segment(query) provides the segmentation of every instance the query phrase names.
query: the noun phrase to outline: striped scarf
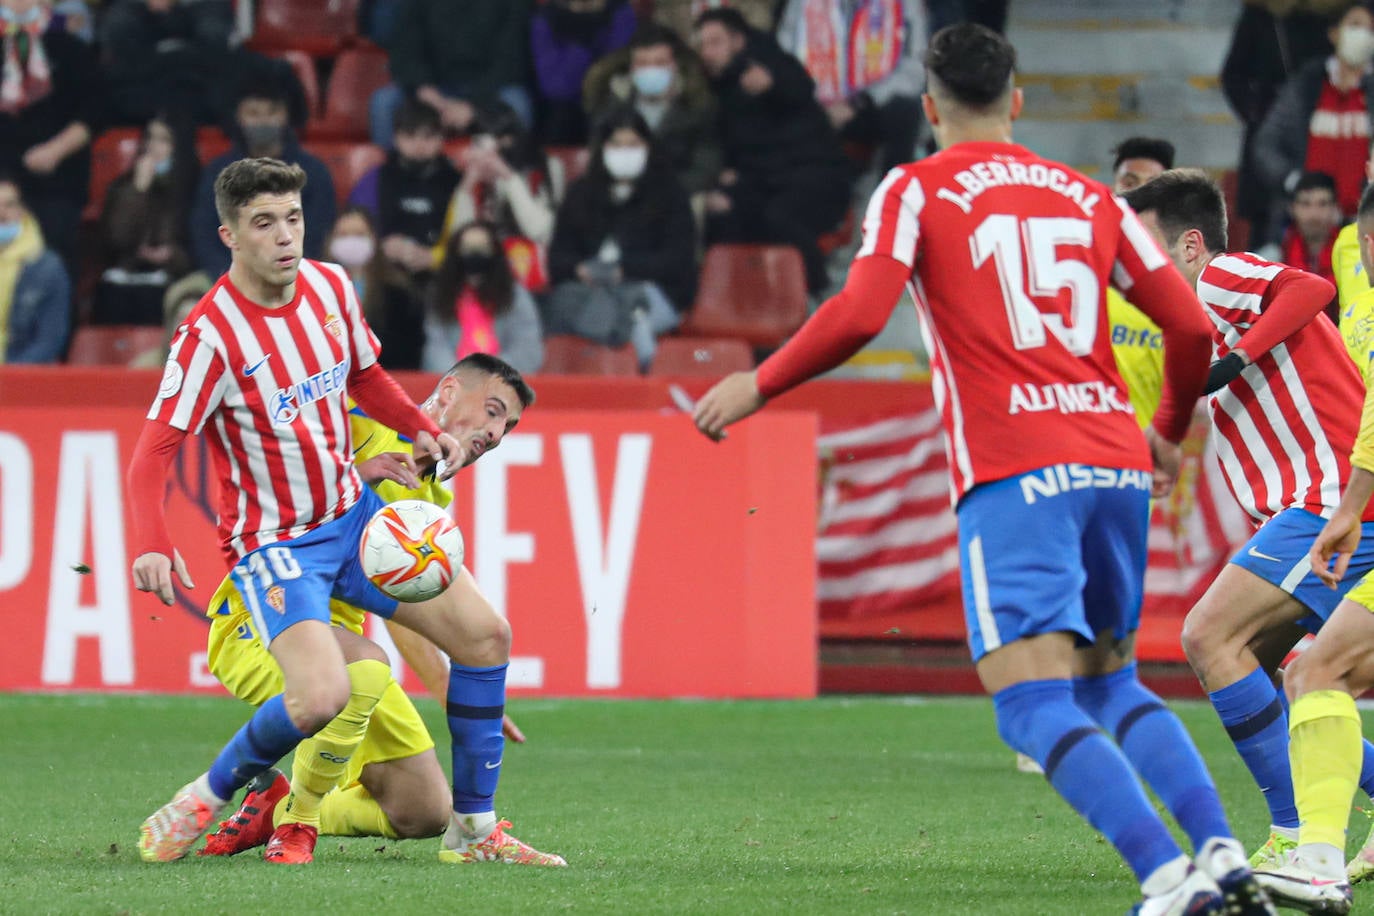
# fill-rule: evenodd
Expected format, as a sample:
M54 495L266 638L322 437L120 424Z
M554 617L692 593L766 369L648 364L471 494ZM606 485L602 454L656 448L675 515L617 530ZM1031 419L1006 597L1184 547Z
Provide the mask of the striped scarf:
M27 23L3 21L3 64L0 73L0 111L13 114L47 95L51 87L51 72L41 39L50 19L50 12L45 6L38 6L34 17Z

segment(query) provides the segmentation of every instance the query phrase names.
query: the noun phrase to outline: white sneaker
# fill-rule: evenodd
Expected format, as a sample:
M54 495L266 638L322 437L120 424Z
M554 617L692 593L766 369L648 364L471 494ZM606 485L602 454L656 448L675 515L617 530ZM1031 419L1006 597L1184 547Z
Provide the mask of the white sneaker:
M1272 902L1258 882L1246 858L1243 846L1235 839L1218 837L1206 842L1197 857L1197 867L1213 878L1221 890L1225 900L1227 916L1277 916Z
M1308 867L1297 856L1290 856L1288 861L1279 868L1257 872L1255 877L1277 905L1310 913L1335 914L1341 916L1350 912L1353 901L1352 887L1347 880L1319 875Z
M1190 867L1188 874L1183 881L1172 890L1165 894L1148 897L1129 911L1128 916L1223 916L1227 913L1226 904L1222 893L1216 882L1203 870Z

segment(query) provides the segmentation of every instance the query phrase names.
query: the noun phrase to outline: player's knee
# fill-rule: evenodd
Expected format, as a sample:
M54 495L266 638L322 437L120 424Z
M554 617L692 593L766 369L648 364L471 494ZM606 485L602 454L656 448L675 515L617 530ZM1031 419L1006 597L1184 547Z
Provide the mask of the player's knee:
M446 788L439 784L430 791L408 793L402 798L384 803L383 807L392 827L400 839L415 839L432 837L442 834L447 828L452 807L452 799Z
M451 658L457 663L473 667L491 667L504 664L509 661L512 639L512 631L506 618L493 610L490 614L485 616L475 627L470 624L467 629L467 637L463 640L459 651L451 654Z
M1206 616L1194 610L1189 612L1184 621L1180 636L1181 646L1190 664L1195 669L1204 664L1218 648L1219 636L1215 627L1211 625Z
M313 735L335 718L346 706L352 693L349 679L341 673L340 677L312 684L306 689L293 693L288 691L284 696L289 717L299 730L308 735Z

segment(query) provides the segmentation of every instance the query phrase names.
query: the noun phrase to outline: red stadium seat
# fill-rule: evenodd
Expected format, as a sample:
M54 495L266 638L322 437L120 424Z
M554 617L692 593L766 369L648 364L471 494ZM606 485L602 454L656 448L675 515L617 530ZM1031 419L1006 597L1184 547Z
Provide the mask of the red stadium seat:
M231 142L221 129L211 127L202 127L197 129L196 136L196 143L197 153L202 165L206 165L214 159L227 152L231 146Z
M285 61L290 65L304 92L308 117L312 121L319 116L321 102L319 80L314 59L308 54L298 49L286 49L272 52L271 56Z
M136 128L119 128L102 133L92 144L92 163L88 201L82 217L88 220L98 220L103 208L106 192L113 181L131 167L138 153L142 131Z
M717 377L730 372L751 370L754 364L751 348L739 339L721 338L666 337L660 339L649 374L656 376L706 376Z
M70 346L67 362L72 365L95 366L126 366L134 359L150 350L160 349L163 345L166 332L161 326L111 326L84 326L77 329Z
M799 251L789 246L765 245L715 245L707 250L701 269L697 297L683 329L684 333L710 337L737 337L756 347L776 347L801 326L808 312L804 267Z
M254 50L263 51L294 49L316 57L332 57L357 37L358 0L259 0L253 34L249 43Z
M639 374L637 359L631 346L627 345L617 348L605 346L571 335L555 335L545 339L545 359L541 372L556 374L620 376L635 376Z
M328 141L312 141L305 144L305 149L323 161L330 173L334 183L337 202L342 206L357 182L367 171L385 161L386 153L380 147L367 143Z
M362 140L368 138L368 118L369 102L373 93L390 82L387 53L374 47L344 50L337 58L325 92L321 119L309 128L310 137Z

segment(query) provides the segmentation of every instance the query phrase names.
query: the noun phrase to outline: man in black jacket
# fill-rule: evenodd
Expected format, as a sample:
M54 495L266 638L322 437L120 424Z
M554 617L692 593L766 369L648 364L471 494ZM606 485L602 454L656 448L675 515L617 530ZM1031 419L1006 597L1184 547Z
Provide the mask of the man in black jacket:
M696 34L700 55L716 91L720 109L720 129L726 167L707 199L707 242L752 242L789 244L799 249L806 264L808 288L817 293L827 285L824 261L815 239L841 221L850 202L852 173L830 121L815 98L815 85L799 61L783 51L771 37L751 29L738 11L728 8L706 10L697 20Z

